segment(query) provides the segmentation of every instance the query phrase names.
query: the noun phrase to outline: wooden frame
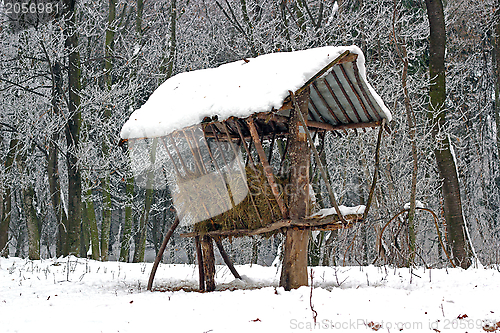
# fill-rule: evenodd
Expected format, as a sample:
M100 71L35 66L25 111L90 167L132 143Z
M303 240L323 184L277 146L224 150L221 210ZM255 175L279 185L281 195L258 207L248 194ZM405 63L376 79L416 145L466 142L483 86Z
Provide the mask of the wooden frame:
M363 221L367 216L377 178L380 145L383 129L390 130L380 112L375 106L370 94L362 80L356 63L357 55L346 51L317 73L295 92L289 91L289 95L278 110L257 113L245 119L232 117L223 121L218 121L207 118L201 125L204 137L204 141L209 153L209 162L221 171L206 139L213 139L220 148L221 142L228 142L235 155L237 154L236 141L242 145L247 156L247 164L255 171L257 164L252 154L252 148L256 153L281 215L272 222L256 229L236 228L228 230L198 231L182 234L181 237L194 237L199 267L200 290L209 291L215 290L213 238L224 260L236 278L241 278L232 264L222 245L221 238L251 236L282 232L286 235L283 266L280 285L289 290L307 284L307 245L310 230L334 230L351 227L356 223ZM380 127L376 150L375 162L376 166L368 203L364 214L342 215L326 175L311 133L340 131L347 134L350 129L357 134L356 130ZM264 140L271 140L271 151L277 138L286 138L287 143L280 165L280 170L285 158L291 159L292 167L302 168L307 171L292 181L292 188L296 188L296 194L289 198L288 207L278 185L270 163L272 150L267 157L262 142ZM299 194L298 189L308 186L309 178L308 172L311 151L329 194L331 203L339 214L322 217L307 217L307 206L308 194ZM172 133L161 139L177 175L181 173L181 169L189 170L175 142L176 134ZM185 139L193 156L196 169L202 174L207 170L200 152L190 145L193 127L178 130L179 137ZM168 232L161 250L158 254L147 289L151 290L154 275L165 246L178 223L178 218L172 230ZM259 211L250 193L251 203L260 220ZM165 140L169 140L174 151L169 151ZM309 92L314 90L315 102Z

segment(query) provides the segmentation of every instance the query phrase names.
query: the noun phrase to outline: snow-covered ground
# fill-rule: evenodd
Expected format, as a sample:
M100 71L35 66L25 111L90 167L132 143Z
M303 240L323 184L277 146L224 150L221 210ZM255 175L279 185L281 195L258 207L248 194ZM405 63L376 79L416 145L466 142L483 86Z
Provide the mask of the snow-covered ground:
M16 258L0 258L0 332L209 332L310 332L333 331L400 332L484 332L489 326L492 332L500 318L500 273L497 268L461 269L399 269L388 267L312 267L315 288L304 287L288 292L278 287L279 273L278 268L253 265L236 266L245 281L236 281L225 266L217 266L217 291L209 293L197 293L197 267L192 265L160 265L155 283L156 292L145 291L152 264L140 264L109 262L105 263L71 257L50 260L32 261ZM311 302L317 314L317 323L315 327Z

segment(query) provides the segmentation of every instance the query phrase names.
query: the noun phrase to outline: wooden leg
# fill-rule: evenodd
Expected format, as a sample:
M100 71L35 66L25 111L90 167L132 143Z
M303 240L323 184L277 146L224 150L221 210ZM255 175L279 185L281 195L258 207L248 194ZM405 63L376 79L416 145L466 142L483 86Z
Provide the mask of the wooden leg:
M200 291L205 291L205 281L204 274L202 250L201 248L199 236L195 236L195 244L197 257L198 261L199 277L199 287Z
M203 236L200 241L203 254L203 264L205 279L205 291L215 291L215 262L214 251L212 242L212 238L208 236Z
M223 259L226 264L230 270L234 277L241 280L242 279L238 272L236 270L232 262L227 253L224 249L221 240L218 238L214 238L214 240Z
M302 286L308 285L307 263L307 259L309 235L309 230L294 230L292 227L286 230L286 236L284 246L283 260L280 284L287 291L298 288Z
M151 291L155 275L159 264L163 256L164 251L169 240L179 223L179 217L177 216L174 222L166 234L163 242L156 257L152 270L150 274L150 278L149 278L147 290Z

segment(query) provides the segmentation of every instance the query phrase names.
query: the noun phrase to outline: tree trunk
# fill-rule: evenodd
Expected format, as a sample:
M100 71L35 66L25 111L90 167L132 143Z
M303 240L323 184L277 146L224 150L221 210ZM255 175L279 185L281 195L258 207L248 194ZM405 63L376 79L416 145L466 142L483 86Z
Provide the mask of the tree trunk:
M112 85L112 77L111 73L113 65L114 47L114 40L116 25L115 26L116 12L117 0L109 0L108 2L109 6L108 11L108 23L106 31L105 40L105 74L104 76L106 85L109 91Z
M494 105L495 111L496 126L497 134L496 132L497 149L498 153L497 157L500 161L500 12L497 10L495 13L495 24L494 54L494 66L495 71L494 75L495 79L495 101Z
M5 187L4 193L2 193L0 198L2 207L0 207L1 211L0 218L0 256L8 257L9 253L8 238L9 232L8 234L10 224L11 206L11 191L9 187Z
M8 240L12 206L12 195L10 186L5 186L4 192L0 198L2 207L1 206L0 225L0 256L8 257L9 253L9 249ZM19 141L13 136L10 141L9 148L6 159L5 164L5 172L8 173L12 166L15 156L16 147Z
M308 211L309 199L309 175L310 155L307 138L301 125L299 115L293 109L289 123L289 143L290 173L289 218L294 219L299 219L305 217ZM307 263L307 258L309 238L309 231L290 228L286 230L283 259L280 285L287 290L295 289L308 284ZM308 89L297 96L297 102L305 119L307 120L309 91Z
M132 207L134 198L134 177L129 173L126 179L126 197L125 218L125 222L121 244L119 260L125 262L129 261L130 246L133 238L132 233L133 226L134 220ZM137 0L136 4L137 12L135 24L135 30L138 41L142 44L142 18L143 14L144 4L143 0ZM136 70L134 69L131 74L131 78L136 78ZM128 168L130 169L130 165ZM137 249L137 243L136 246Z
M26 189L22 189L23 203L23 208L26 221L27 228L28 234L28 256L30 260L40 260L40 235L39 230L38 221L35 208L33 204L34 190L32 186L31 186Z
M56 141L57 139L57 135L53 135L51 142L49 144L49 153L47 169L49 188L52 206L58 227L58 239L56 249L56 255L58 256L67 251L66 243L67 237L67 217L61 199L61 193L58 166Z
M120 252L119 261L128 262L129 258L129 253L132 236L131 236L133 221L132 209L132 205L134 186L134 178L127 178L126 191L127 200L127 204L125 208L125 221L122 238Z
M409 65L406 47L404 43L398 41L396 34L396 22L399 18L397 15L397 5L396 0L394 0L393 28L393 37L397 52L403 64L402 77L402 84L404 96L404 102L406 113L410 140L412 148L412 156L413 164L410 197L410 209L408 213L408 221L409 243L410 252L409 265L413 263L415 255L416 245L415 220L416 194L416 190L418 170L418 155L416 141L416 121L414 113L410 103L410 99L407 84L408 67Z
M48 146L47 174L52 207L58 227L58 233L56 249L56 256L60 256L63 252L67 253L67 216L65 212L65 208L61 200L61 191L58 164L58 151L57 144L60 138L58 133L53 133ZM54 61L51 72L53 81L52 92L52 107L54 115L60 115L62 111L61 109L63 101L63 91L62 87L63 83L63 79L61 71L61 65L59 61Z
M94 260L100 260L100 250L99 233L96 218L94 204L92 198L92 188L89 188L87 194L91 198L86 205L86 213L87 223L90 230L90 240L92 252L91 258Z
M173 68L176 52L176 36L177 14L177 0L172 0L171 4L170 23L170 39L169 52L168 57L164 57L162 65L160 67L160 72L166 75L163 80L168 80L172 76L173 72Z
M20 200L20 204L25 220L28 237L28 257L32 260L40 260L40 238L39 227L35 208L33 204L34 192L34 185L30 181L26 184L21 183ZM16 161L18 170L20 174L26 174L30 178L30 174L26 162L28 154L33 154L33 146L28 148L22 143L17 146Z
M111 216L112 205L111 200L110 172L108 163L106 165L105 176L101 179L103 198L101 236L101 261L108 261L108 252L110 236ZM108 24L105 37L105 84L108 91L111 90L113 81L111 72L113 67L114 45L116 10L117 0L109 0L108 19ZM104 135L102 145L103 158L105 163L109 160L110 148L108 143L109 139L109 135ZM104 116L104 121L108 122L111 117L111 107L105 105Z
M284 50L289 52L292 51L291 46L291 40L289 28L289 23L287 17L287 12L285 7L287 4L286 0L281 0L277 5L279 10L280 16L278 28L280 32L279 32L281 36L283 36L285 40L285 44L277 43L276 47L276 51L278 52Z
M138 244L136 244L133 262L140 262L144 261L146 243L147 235L147 224L151 207L153 202L154 190L154 170L153 170L156 159L156 153L158 138L153 138L152 142L150 154L150 169L147 174L147 179L145 199L144 208L140 218L139 229L140 236Z
M103 262L108 260L108 251L110 238L111 218L111 203L110 182L109 171L105 171L106 175L104 179L102 179L103 189L103 201L102 214L101 235L101 239L100 248L101 254L100 258ZM104 158L107 158L108 153L104 153Z
M446 115L445 108L446 93L445 76L445 54L446 34L443 7L441 0L426 0L427 12L430 26L429 49L430 88L429 93L430 100L429 111L429 117L432 122L432 133L437 145L435 151L436 160L439 174L443 182L442 190L444 203L444 213L449 232L449 238L455 263L463 268L467 268L471 265L470 250L462 208L459 182L455 162L450 145L449 137L440 133L444 128Z
M68 100L69 116L66 126L65 132L68 151L67 165L68 171L68 216L67 239L67 251L62 252L64 255L71 254L78 256L80 251L80 236L82 216L81 207L81 173L77 163L79 159L77 154L79 141L81 120L80 101L81 80L80 59L79 51L77 51L78 41L76 29L76 0L64 0L66 25L65 34L66 38L65 45L69 51L68 62L68 92L69 96Z

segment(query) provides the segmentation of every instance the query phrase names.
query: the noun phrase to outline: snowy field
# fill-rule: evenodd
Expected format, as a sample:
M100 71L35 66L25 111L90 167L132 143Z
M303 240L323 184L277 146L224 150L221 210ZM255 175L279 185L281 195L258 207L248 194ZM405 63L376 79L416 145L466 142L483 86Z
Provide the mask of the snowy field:
M289 292L277 287L280 273L276 267L248 266L237 266L238 272L244 276L244 282L235 281L226 266L217 266L217 291L209 293L197 293L197 267L192 265L160 265L155 283L156 292L145 291L152 264L140 264L109 262L105 263L71 257L50 260L32 261L16 258L0 258L0 332L209 332L319 332L326 331L349 332L471 332L500 331L500 298L500 273L497 268L461 269L397 269L389 267L313 267L314 288L305 287ZM315 327L311 303L318 316Z

